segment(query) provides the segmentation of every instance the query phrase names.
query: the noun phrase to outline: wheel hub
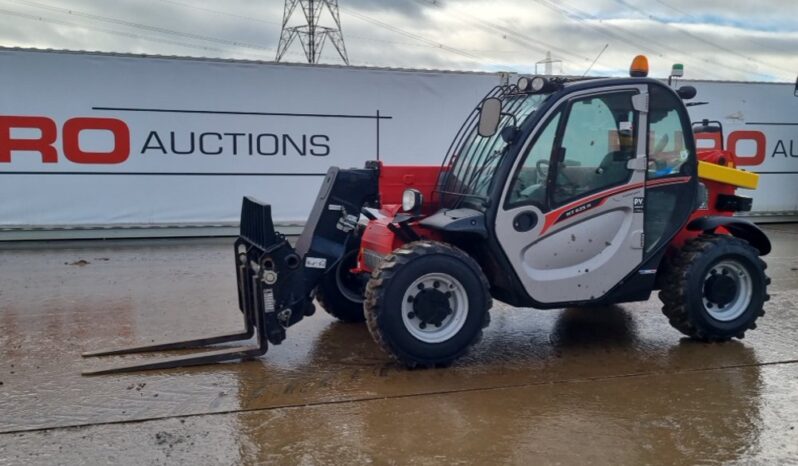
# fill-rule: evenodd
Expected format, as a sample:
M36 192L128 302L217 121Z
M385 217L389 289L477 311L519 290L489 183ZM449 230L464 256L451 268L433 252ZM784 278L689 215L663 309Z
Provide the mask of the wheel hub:
M436 272L426 274L413 281L404 293L402 307L402 320L407 330L412 336L425 343L439 343L449 339L462 329L468 315L468 302L466 289L459 280L449 274Z
M723 307L733 301L737 293L738 289L736 281L727 275L721 274L714 274L706 280L704 293L709 301L716 304L720 307Z
M715 264L706 275L703 281L703 305L709 316L716 320L724 322L730 322L742 315L748 307L753 297L753 279L748 269L736 260L728 259Z
M416 296L412 298L413 310L415 314L423 323L434 325L438 328L447 316L453 312L451 306L449 298L452 294L449 292L443 292L433 288L424 288Z

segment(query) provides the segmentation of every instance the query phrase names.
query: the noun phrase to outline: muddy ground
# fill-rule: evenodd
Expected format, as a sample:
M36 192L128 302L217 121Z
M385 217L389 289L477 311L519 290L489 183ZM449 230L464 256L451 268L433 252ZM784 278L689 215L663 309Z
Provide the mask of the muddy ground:
M775 248L768 258L772 298L757 330L748 333L745 339L724 344L700 344L682 339L660 312L659 300L600 309L531 310L496 304L484 340L450 369L408 371L392 363L373 343L365 326L340 324L321 312L289 329L288 339L259 359L242 363L83 378L79 372L145 356L82 360L80 353L87 350L228 332L240 329L231 239L0 244L0 464L154 464L180 462L195 464L343 464L560 463L565 464L798 463L798 225L766 226Z

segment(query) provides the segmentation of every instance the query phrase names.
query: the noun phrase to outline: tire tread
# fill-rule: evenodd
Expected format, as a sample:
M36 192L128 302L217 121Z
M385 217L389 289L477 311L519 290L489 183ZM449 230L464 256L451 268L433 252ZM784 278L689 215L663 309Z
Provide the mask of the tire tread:
M687 293L689 276L691 269L691 264L695 263L702 255L707 253L712 249L724 244L734 243L750 252L756 258L758 266L764 271L768 266L759 256L759 251L752 246L746 241L729 235L705 234L694 239L687 241L681 250L668 263L659 297L663 304L662 311L674 328L687 336L697 340L712 342L728 341L732 337L719 335L700 329L692 322L687 308L688 298ZM756 328L755 318L747 327L734 336L739 339L743 339L747 330L752 330ZM766 312L761 308L757 316L763 316ZM770 297L766 292L763 299L766 303ZM770 278L765 275L765 284L770 284Z
M379 267L374 270L366 288L364 306L364 311L368 329L378 346L394 359L410 368L421 367L431 368L436 366L443 367L447 366L482 339L482 330L490 324L490 309L492 305L492 298L489 291L490 287L488 281L477 262L470 256L460 249L450 244L436 241L421 240L405 244L384 258ZM378 322L378 317L382 310L380 303L384 302L387 284L392 280L396 272L404 265L419 257L432 254L444 254L455 257L463 261L470 267L479 272L477 274L483 286L485 299L484 305L486 310L481 328L461 351L443 360L425 361L406 356L386 338Z

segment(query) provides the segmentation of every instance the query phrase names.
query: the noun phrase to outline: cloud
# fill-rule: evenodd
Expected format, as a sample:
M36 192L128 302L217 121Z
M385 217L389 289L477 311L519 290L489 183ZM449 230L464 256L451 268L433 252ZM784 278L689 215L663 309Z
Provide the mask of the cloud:
M647 0L643 2L630 0L459 0L340 0L343 31L351 63L361 65L474 70L510 70L530 72L550 52L561 64L564 73L582 74L605 45L609 45L590 73L617 74L625 72L632 57L639 52L649 55L654 75L665 76L673 62L685 63L688 78L794 81L798 68L798 2L719 0ZM271 60L275 57L284 7L282 1L242 0L116 0L112 9L105 0L0 0L0 45ZM297 42L285 57L287 61L304 61L304 56ZM322 56L323 63L341 62L329 44Z

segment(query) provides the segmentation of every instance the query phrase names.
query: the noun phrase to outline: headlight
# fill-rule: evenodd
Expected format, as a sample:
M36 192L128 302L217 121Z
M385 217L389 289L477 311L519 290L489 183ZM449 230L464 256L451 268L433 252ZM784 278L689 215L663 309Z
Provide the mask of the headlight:
M402 210L406 212L411 212L416 213L421 207L423 199L421 192L416 189L410 189L404 190L402 198Z

